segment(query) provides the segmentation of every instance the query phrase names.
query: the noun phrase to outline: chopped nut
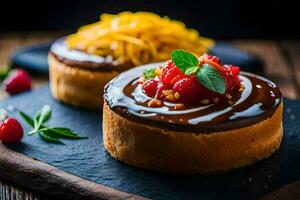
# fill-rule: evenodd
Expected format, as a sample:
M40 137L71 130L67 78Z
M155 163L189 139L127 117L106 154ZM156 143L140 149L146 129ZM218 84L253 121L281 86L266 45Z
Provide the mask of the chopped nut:
M245 87L243 84L240 84L240 87L238 91L240 92L244 91Z
M160 100L156 99L152 99L148 102L148 106L151 107L159 107L163 104L162 103Z
M241 84L239 90L238 91L240 92L244 91L245 88L244 85Z
M170 101L175 101L175 98L173 94L170 94L166 96L166 99Z
M179 91L178 93L177 91L174 95L175 99L179 99L180 95Z
M229 99L233 98L232 97L229 93L226 93L225 96Z
M164 96L169 96L167 95L173 94L173 90L162 90L162 92Z
M218 97L214 97L216 98L213 98L213 101L216 105L219 101L219 98Z
M176 104L174 108L175 110L179 110L184 108L184 104L180 103L178 104Z
M202 104L208 104L209 103L209 99L203 99L199 102Z
M159 67L158 66L155 70L155 74L159 77L161 77L162 71L163 70Z

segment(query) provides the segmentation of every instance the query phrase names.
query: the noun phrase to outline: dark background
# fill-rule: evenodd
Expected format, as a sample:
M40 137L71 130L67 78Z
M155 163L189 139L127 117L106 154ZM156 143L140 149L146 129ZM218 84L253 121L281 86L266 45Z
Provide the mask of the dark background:
M29 0L25 1L7 0L1 0L0 23L0 31L33 30L66 30L75 31L78 26L97 21L102 12L115 13L128 10L133 11L151 11L163 16L167 15L171 18L181 20L189 26L199 30L202 35L219 38L299 38L300 34L299 22L300 16L300 8L298 1L286 0L256 0L248 1L229 0L225 1L217 0L194 1L188 0L177 1L163 0L75 0L71 1L55 0L45 0L35 1Z

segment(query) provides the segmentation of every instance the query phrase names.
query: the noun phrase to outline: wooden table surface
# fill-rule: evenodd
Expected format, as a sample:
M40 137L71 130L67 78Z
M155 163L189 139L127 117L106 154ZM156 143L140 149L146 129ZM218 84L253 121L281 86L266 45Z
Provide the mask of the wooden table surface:
M300 41L272 40L232 40L229 42L247 52L250 52L262 59L265 65L265 70L266 76L280 86L281 90L286 97L296 99L300 97ZM64 35L64 32L21 32L15 33L0 33L0 69L7 67L9 64L11 54L17 49L21 47L47 42ZM26 200L41 199L39 195L25 189L0 180L0 200ZM35 74L31 74L33 81L34 88L39 87L39 85L48 81L48 77ZM7 98L8 95L4 92L2 87L0 87L0 99Z

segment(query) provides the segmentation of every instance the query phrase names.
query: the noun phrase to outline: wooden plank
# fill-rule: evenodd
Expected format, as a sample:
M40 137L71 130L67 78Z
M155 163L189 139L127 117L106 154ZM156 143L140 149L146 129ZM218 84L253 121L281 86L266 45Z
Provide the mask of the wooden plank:
M245 51L252 53L260 58L264 62L265 66L265 72L266 76L277 84L278 84L283 94L287 97L294 99L300 97L300 95L296 88L294 81L293 83L294 74L291 66L286 59L286 57L282 54L283 52L282 46L277 42L266 41L262 40L246 40L248 41L242 40L244 41L235 41L233 44Z
M3 180L10 181L20 186L33 190L41 195L51 199L63 199L82 200L87 199L91 200L108 199L122 199L141 200L145 198L132 194L127 193L102 185L86 180L58 169L50 165L28 157L22 154L15 152L0 144L0 150L1 154L0 161L0 175ZM8 196L15 194L11 192L10 188L2 187L2 190L7 190L2 194L6 195L6 200L11 198ZM18 193L17 195L22 195Z
M1 187L0 190L0 199L3 200L36 200L40 199L39 195L33 193L19 187L14 186L14 188L11 184L1 181L0 182Z

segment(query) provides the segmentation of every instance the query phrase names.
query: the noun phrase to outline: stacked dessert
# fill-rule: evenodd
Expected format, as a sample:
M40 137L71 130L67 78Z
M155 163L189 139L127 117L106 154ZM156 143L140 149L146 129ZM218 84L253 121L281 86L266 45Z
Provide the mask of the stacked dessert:
M101 107L103 102L102 98L104 85L115 76L123 71L142 64L167 60L171 51L178 48L189 50L198 55L200 55L208 50L213 44L212 40L199 36L198 32L192 29L187 29L183 23L172 20L166 17L160 17L152 13L142 12L132 13L128 12L124 12L117 15L111 15L105 14L101 15L100 21L96 23L82 27L74 34L58 40L53 44L49 53L50 83L52 93L55 98L64 102L77 106L93 109Z

